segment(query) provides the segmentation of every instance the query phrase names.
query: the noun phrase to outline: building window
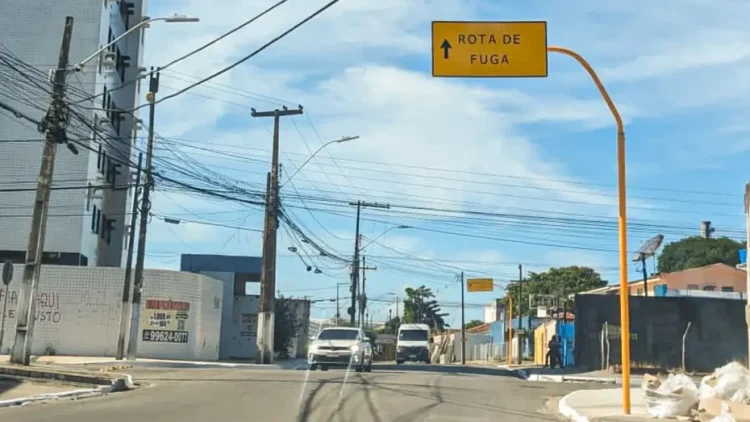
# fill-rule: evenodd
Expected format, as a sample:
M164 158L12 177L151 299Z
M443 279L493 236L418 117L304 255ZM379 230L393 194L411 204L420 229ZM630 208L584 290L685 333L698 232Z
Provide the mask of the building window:
M93 206L92 217L92 221L91 228L93 233L98 234L100 230L100 226L101 212L96 205Z
M125 28L127 31L129 28L129 24L130 16L134 15L134 3L125 1L120 1L119 6L120 15Z
M721 289L722 292L734 292L734 288L730 286L722 286Z
M703 288L704 291L716 291L716 286L712 285L705 285Z
M636 293L637 296L643 296L643 292L644 292L643 288L637 288Z
M690 284L687 286L687 290L699 290L699 286L695 284Z

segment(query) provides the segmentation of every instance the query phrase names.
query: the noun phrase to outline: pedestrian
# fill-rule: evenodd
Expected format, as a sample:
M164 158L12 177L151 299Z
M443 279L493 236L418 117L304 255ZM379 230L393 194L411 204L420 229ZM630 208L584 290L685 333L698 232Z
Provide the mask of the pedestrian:
M561 351L561 344L557 335L553 335L551 339L548 344L548 350L546 359L548 366L554 369L558 364L562 366Z

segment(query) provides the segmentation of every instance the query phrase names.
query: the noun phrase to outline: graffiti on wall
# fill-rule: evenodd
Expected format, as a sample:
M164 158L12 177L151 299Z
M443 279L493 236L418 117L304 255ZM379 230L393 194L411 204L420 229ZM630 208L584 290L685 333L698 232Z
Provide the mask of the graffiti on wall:
M60 298L58 293L42 292L37 293L35 318L37 322L44 323L51 323L55 324L60 323L63 318L63 314L60 308ZM0 289L0 306L5 303L5 295L8 294L7 309L1 309L2 313L0 315L4 315L8 319L15 319L17 315L17 310L19 299L19 295L17 291L10 291L6 293L6 289Z
M145 304L145 309L142 315L141 321L142 333L142 340L151 342L184 343L188 343L189 333L186 327L186 323L189 317L190 306L189 302L158 299L146 299Z

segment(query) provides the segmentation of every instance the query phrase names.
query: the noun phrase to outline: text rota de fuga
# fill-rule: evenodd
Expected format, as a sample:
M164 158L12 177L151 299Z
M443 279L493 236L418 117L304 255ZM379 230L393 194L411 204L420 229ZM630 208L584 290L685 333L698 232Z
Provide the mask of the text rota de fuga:
M491 33L479 33L475 34L458 34L458 38L457 43L467 45L521 45L521 38L520 34L500 34L496 35ZM490 65L504 65L511 64L507 54L492 53L494 54L472 53L469 58L471 64Z

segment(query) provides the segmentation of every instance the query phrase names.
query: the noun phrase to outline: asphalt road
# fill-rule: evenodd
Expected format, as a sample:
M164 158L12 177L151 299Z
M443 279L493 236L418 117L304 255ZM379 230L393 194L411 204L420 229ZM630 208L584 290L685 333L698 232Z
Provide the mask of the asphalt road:
M448 366L376 365L370 374L343 370L315 371L256 369L167 369L130 368L135 381L145 383L143 387L133 391L74 401L56 401L0 410L0 420L19 422L121 422L131 422L135 420L157 420L161 422L218 421L257 421L384 422L513 421L558 420L544 408L548 398L562 396L573 390L587 388L581 384L552 384L523 381L504 370Z

